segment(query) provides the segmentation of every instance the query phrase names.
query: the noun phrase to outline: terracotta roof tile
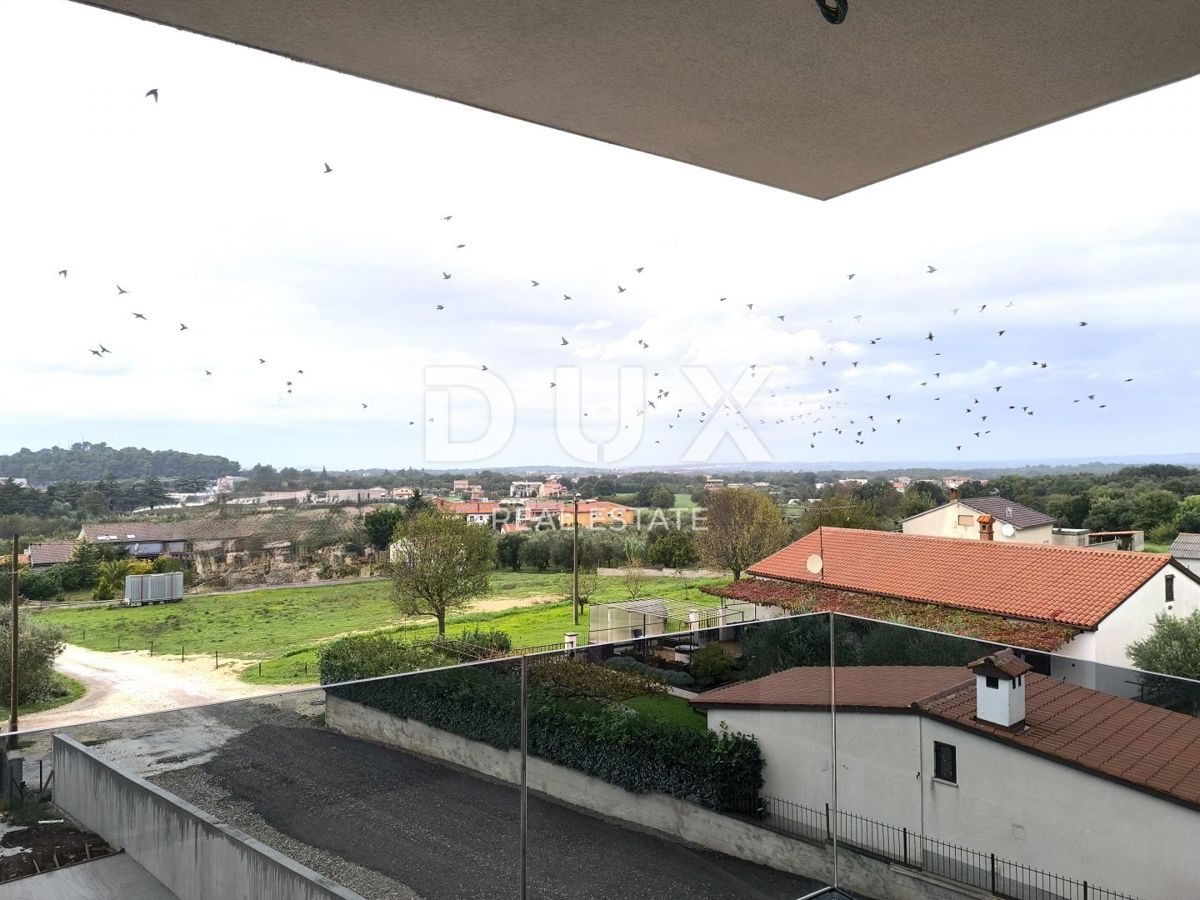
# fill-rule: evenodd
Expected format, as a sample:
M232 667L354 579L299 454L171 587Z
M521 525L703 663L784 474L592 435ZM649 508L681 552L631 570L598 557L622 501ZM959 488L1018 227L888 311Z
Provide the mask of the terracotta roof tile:
M27 550L29 564L35 566L44 566L69 562L73 557L76 546L75 541L49 541L30 544Z
M837 667L836 672L838 708L885 709L907 709L922 698L968 682L973 686L974 682L966 668L935 666L896 667L888 666ZM830 671L828 667L798 667L760 678L711 690L693 698L692 703L698 706L778 706L802 708L830 708Z
M807 536L750 567L749 574L1034 620L1062 623L1091 630L1154 574L1172 562L1168 555L1029 544L954 539L852 529L824 528ZM819 576L808 571L807 562L813 555L821 555L824 564Z
M923 700L917 704L929 716L957 724L989 735L1001 741L1067 761L1122 781L1200 806L1200 719L1073 685L1038 674L1026 675L1026 730L1018 732L976 720L975 689L957 692L953 696Z

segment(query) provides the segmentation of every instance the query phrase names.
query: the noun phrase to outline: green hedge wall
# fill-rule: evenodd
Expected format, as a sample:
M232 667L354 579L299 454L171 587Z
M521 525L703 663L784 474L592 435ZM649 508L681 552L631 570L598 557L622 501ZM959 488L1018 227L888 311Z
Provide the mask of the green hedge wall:
M563 695L558 687L530 682L529 733L531 755L578 770L634 792L660 792L719 811L741 811L762 786L763 757L755 738L739 734L700 732L632 713L615 703L587 697ZM516 662L459 668L331 689L336 696L504 750L519 749L520 681Z

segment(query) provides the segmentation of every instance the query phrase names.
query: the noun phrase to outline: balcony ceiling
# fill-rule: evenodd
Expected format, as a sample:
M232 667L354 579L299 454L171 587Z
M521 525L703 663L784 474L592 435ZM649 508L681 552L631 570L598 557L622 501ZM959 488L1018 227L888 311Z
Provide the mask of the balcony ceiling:
M93 5L223 39L357 76L455 101L822 199L829 198L1000 139L1200 72L1200 1L1046 0L1037 3L987 0L852 0L844 24L828 25L810 0L251 0L88 0Z

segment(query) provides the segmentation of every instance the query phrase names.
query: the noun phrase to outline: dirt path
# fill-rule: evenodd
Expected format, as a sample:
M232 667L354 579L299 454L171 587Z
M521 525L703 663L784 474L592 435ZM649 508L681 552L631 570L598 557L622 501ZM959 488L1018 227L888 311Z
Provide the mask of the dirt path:
M220 667L215 669L212 657L192 657L182 662L178 656L149 656L145 651L101 652L67 644L56 665L57 670L85 684L87 691L81 699L55 709L22 717L20 724L22 730L54 727L272 693L290 686L251 685L240 680L238 674L248 661L222 659Z

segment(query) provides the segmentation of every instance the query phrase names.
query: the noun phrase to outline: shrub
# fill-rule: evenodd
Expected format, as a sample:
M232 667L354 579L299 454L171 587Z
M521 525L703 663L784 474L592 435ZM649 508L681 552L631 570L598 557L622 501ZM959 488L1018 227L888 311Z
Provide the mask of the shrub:
M703 690L728 679L734 668L734 661L719 644L711 643L692 654L689 669L698 690Z
M153 562L153 573L170 573L183 571L184 567L182 561L178 559L166 556L159 556Z
M531 685L528 708L529 752L538 757L589 774L631 791L664 793L717 810L743 809L745 797L761 789L763 758L755 738L738 734L703 732L633 713L618 704L578 695L562 696L558 677L548 682L541 676ZM336 696L504 750L520 747L520 680L515 664L495 664L443 670L389 681L343 686L331 690ZM569 677L597 675L603 667L579 663Z
M694 679L687 672L655 667L646 664L630 656L615 656L606 661L605 665L612 668L632 672L639 672L651 678L680 689L691 689L694 684Z
M512 640L510 635L503 630L492 628L486 629L476 624L472 629L465 629L455 638L462 642L498 653L506 653L512 650Z
M20 569L18 574L19 580L19 592L25 598L36 601L53 599L60 596L63 591L62 576L62 566L54 566L42 571L26 568Z
M617 702L649 693L660 693L665 691L665 683L640 672L626 671L564 658L535 660L530 665L531 683L550 690L561 696L584 697Z
M21 622L18 639L19 699L20 704L37 702L59 696L63 693L63 689L53 676L53 663L63 649L64 631L59 627L36 624L25 617ZM11 613L6 609L0 611L0 699L0 703L7 704L10 690L11 628Z
M451 662L445 655L430 647L406 644L382 635L354 635L337 640L321 647L318 652L318 666L321 684L325 684L376 677L444 666Z

